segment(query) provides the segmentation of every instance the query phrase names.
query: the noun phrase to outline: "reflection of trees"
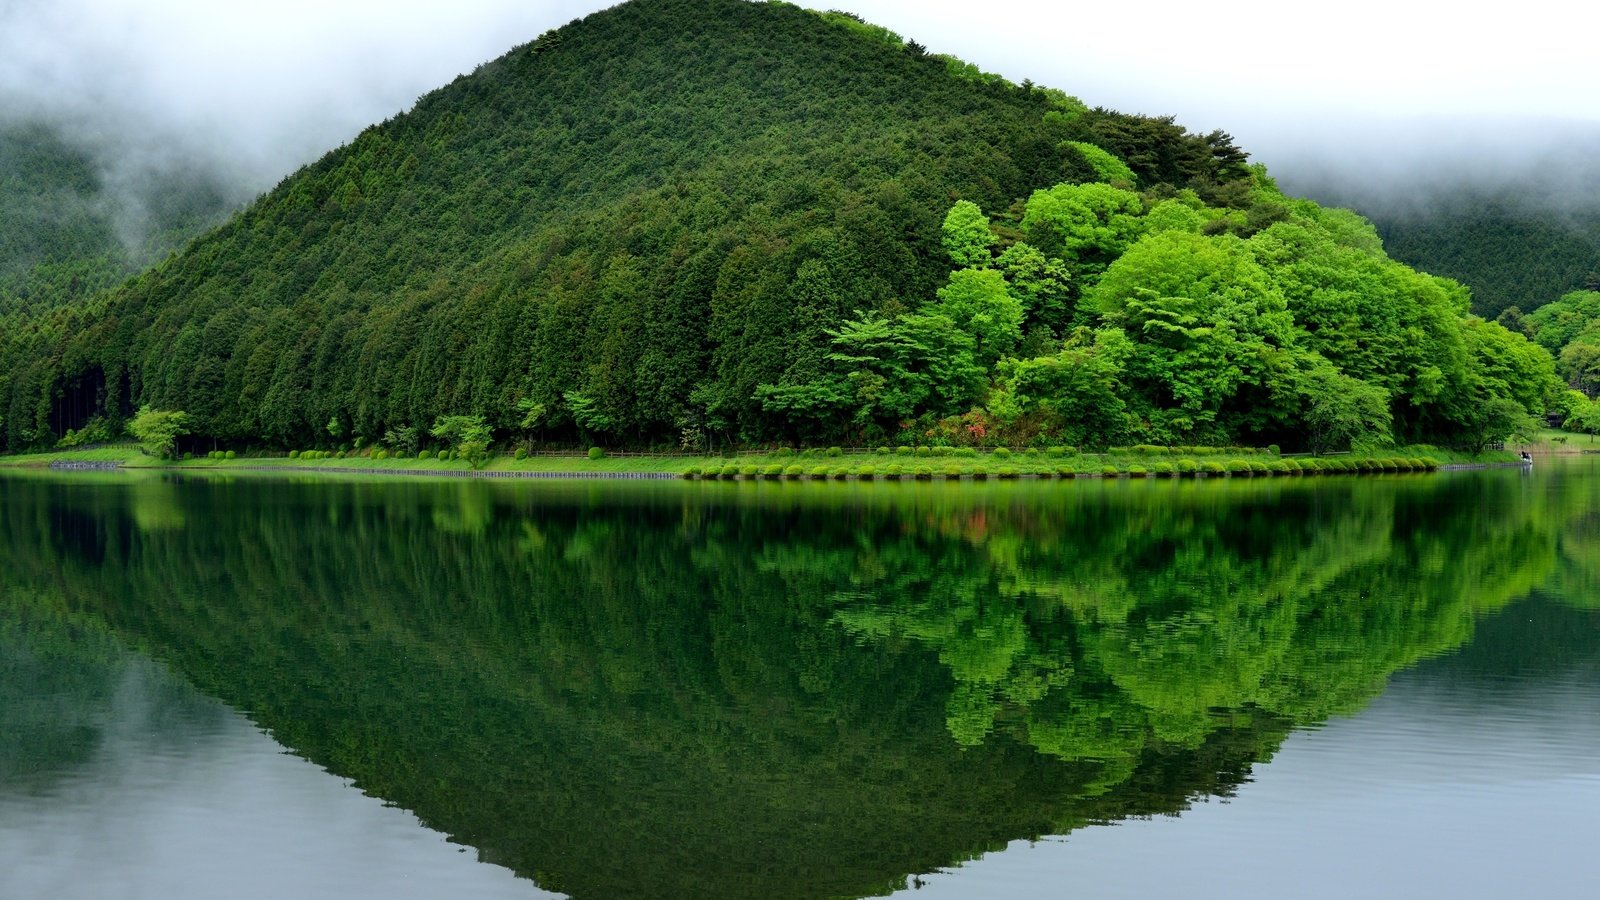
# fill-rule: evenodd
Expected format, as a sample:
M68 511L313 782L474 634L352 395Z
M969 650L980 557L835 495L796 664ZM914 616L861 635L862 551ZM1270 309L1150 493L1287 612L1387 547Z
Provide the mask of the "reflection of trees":
M1412 490L1351 484L1339 490L1284 492L1263 503L1219 491L1142 491L1097 509L1040 512L975 529L970 522L900 535L879 546L839 595L837 619L851 632L871 639L906 638L934 647L956 683L949 705L949 729L964 744L978 743L999 722L1043 752L1071 759L1132 759L1152 741L1192 748L1231 720L1219 710L1263 710L1299 723L1350 710L1374 694L1393 670L1466 641L1475 613L1525 595L1550 573L1555 535L1551 527L1489 511L1500 498L1464 495L1488 486L1432 482Z
M550 888L587 896L849 895L887 890L909 872L930 870L1017 838L1067 831L1088 822L1181 809L1192 796L1229 791L1291 726L1357 707L1397 668L1466 640L1474 617L1543 582L1555 567L1565 500L1519 491L1514 479L1433 479L1162 485L995 485L990 488L843 490L786 485L562 486L536 490L499 484L191 484L172 492L186 529L136 528L138 499L125 489L0 480L3 579L49 591L62 608L91 614L270 728L279 740Z

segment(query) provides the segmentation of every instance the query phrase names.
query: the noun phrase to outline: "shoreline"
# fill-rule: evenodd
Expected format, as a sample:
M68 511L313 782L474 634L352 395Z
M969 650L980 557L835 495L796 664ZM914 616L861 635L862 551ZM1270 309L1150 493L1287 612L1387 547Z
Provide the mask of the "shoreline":
M108 473L119 472L295 474L366 477L401 476L450 479L526 480L810 482L825 481L945 481L1072 480L1076 479L1178 481L1332 475L1418 474L1503 468L1528 468L1533 465L1496 452L1489 460L1455 453L1453 459L1421 461L1414 457L1248 457L1251 468L1229 470L1218 456L1201 455L1206 467L1196 466L1193 459L1161 455L1087 455L1063 458L1019 454L1009 457L900 457L863 454L805 458L801 464L792 464L796 458L754 457L708 460L698 457L656 457L641 468L639 458L616 458L548 457L520 460L501 458L478 470L457 461L394 460L379 466L369 459L329 460L246 459L163 462L126 450L103 449L0 459L0 468L63 473Z

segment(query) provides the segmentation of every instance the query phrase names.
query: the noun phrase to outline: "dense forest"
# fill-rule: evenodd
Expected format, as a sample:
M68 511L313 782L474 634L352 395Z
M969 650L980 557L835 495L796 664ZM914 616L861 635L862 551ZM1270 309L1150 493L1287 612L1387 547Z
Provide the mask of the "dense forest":
M104 296L0 321L0 448L15 450L115 432L138 407L184 411L194 434L241 447L365 445L448 416L482 417L500 447L514 442L709 447L740 443L1268 444L1328 448L1402 441L1477 447L1520 429L1561 395L1551 356L1520 333L1472 316L1465 288L1391 262L1371 226L1353 214L1286 197L1225 133L1191 134L1170 119L1120 114L1026 82L1016 85L846 15L740 0L635 0L548 33L423 98L412 112L369 128L175 256Z
M228 210L225 192L212 181L189 172L151 172L145 184L115 186L90 153L45 122L0 122L0 314L41 314L57 306L82 302L98 291L113 287L138 270L180 247L206 227L222 220Z
M1475 313L1493 319L1511 308L1527 313L1573 289L1600 284L1600 213L1566 214L1556 211L1527 209L1502 200L1477 198L1471 195L1459 204L1450 204L1423 217L1372 217L1390 256L1424 271L1459 280L1472 288Z

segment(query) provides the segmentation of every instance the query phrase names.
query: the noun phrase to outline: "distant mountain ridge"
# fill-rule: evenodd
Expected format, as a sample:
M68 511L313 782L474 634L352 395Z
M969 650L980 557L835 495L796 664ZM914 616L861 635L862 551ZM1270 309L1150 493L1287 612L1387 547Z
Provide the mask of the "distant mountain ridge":
M206 227L221 221L231 206L223 193L206 179L174 170L157 174L133 196L125 196L108 182L93 156L49 124L39 122L0 123L0 314L23 311L39 312L83 300L96 291L115 286L130 275L176 249Z

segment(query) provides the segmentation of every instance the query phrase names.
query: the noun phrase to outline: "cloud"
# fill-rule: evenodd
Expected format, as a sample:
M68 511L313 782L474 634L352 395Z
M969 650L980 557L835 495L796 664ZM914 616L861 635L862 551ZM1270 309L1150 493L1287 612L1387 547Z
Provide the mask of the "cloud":
M365 126L406 110L420 95L597 4L503 0L462 0L452 3L290 0L226 5L205 0L0 0L0 123L44 122L96 159L124 224L137 223L152 191L174 173L208 181L234 203L245 201L358 133Z
M1193 131L1227 130L1292 191L1332 187L1377 203L1417 204L1422 196L1469 186L1490 187L1536 181L1533 197L1541 202L1600 204L1600 168L1586 160L1600 135L1600 92L1593 91L1592 61L1578 39L1597 17L1562 0L1524 0L1514 8L1458 6L1447 9L1414 0L1350 0L1337 4L1302 4L1268 0L1237 0L1224 4L1148 0L1138 4L1073 4L994 0L977 7L967 0L832 0L827 4L854 12L943 53L950 53L1018 82L1025 78L1075 94L1088 103L1138 113L1172 115Z

